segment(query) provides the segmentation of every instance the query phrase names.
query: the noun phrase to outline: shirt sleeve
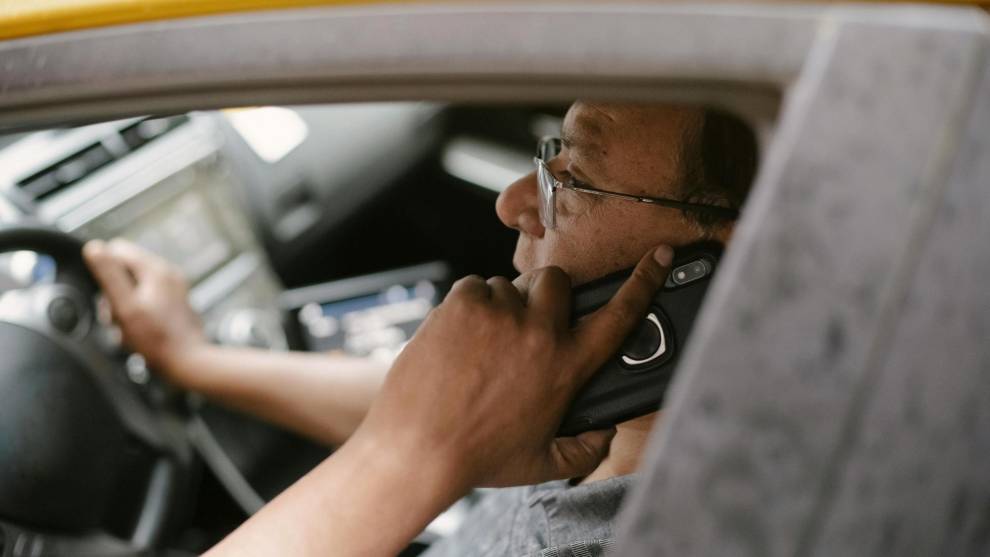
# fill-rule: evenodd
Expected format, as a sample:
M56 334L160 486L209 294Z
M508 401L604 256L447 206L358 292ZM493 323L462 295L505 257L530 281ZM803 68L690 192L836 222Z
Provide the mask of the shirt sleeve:
M536 553L532 553L525 557L604 557L608 555L613 545L613 539L609 538L602 539L582 540L574 542L561 546L557 546L544 549Z
M461 526L451 535L433 544L421 557L508 557L524 555L519 546L521 530L528 530L523 522L528 522L528 517L521 515L525 513L525 488L504 488L491 491L469 512ZM540 548L529 546L525 550Z

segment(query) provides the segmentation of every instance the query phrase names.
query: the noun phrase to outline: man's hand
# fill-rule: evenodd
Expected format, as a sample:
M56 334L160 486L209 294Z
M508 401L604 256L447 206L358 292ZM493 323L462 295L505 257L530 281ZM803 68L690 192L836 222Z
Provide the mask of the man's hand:
M432 313L397 360L358 435L368 436L442 466L447 480L460 487L517 485L587 475L606 455L614 430L588 432L572 438L554 438L563 414L579 388L614 353L647 309L649 302L666 279L673 251L664 245L641 259L630 279L606 306L582 320L574 329L570 322L570 280L559 268L545 268L520 276L513 284L500 276L486 281L474 276L457 281L443 303Z
M575 329L570 326L570 281L559 269L544 269L521 276L514 284L500 277L486 281L472 276L460 281L424 323L393 366L369 414L353 437L329 458L280 495L207 554L211 557L225 555L397 555L426 524L472 487L482 485L517 485L588 474L606 454L612 432L588 432L572 439L554 439L566 406L580 386L616 351L666 279L672 257L671 248L663 246L643 258L631 277L608 304L580 322Z
M188 378L184 374L185 368L181 359L207 344L201 321L188 303L188 286L180 270L167 261L125 240L116 239L106 243L97 240L86 243L83 252L85 260L108 300L114 320L120 326L126 346L144 356L149 365L180 386L185 386Z

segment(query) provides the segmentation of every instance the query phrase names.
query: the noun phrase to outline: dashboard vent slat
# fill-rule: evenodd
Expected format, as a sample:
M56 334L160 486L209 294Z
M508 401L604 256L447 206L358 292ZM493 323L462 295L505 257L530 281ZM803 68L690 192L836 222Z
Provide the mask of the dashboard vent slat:
M62 189L79 181L93 172L115 160L114 155L101 143L95 143L17 182L18 188L32 200L39 200L51 196Z
M190 119L184 115L161 118L147 118L133 124L121 130L120 133L125 143L129 149L134 150L159 137L181 125L187 122Z
M114 129L111 133L119 137L106 136L99 140L93 141L16 182L16 186L28 201L41 201L86 178L94 172L106 166L188 122L190 117L184 115L163 117L148 117L137 120L123 128Z

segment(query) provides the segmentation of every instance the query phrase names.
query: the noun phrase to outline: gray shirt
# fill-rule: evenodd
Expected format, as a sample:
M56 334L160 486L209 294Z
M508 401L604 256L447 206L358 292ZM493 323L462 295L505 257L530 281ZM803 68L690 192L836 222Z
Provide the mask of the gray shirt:
M567 480L550 482L538 485L496 490L485 496L469 513L461 527L452 535L435 544L425 553L423 557L595 557L603 555L612 543L614 536L614 522L622 500L634 476L622 476L571 487Z

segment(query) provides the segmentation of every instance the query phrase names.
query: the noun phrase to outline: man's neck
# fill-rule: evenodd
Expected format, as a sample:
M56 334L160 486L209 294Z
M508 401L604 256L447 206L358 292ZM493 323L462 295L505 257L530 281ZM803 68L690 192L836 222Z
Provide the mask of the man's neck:
M582 484L633 473L637 469L654 423L660 413L653 413L617 425L617 432L610 445L609 454L592 473L581 480Z

